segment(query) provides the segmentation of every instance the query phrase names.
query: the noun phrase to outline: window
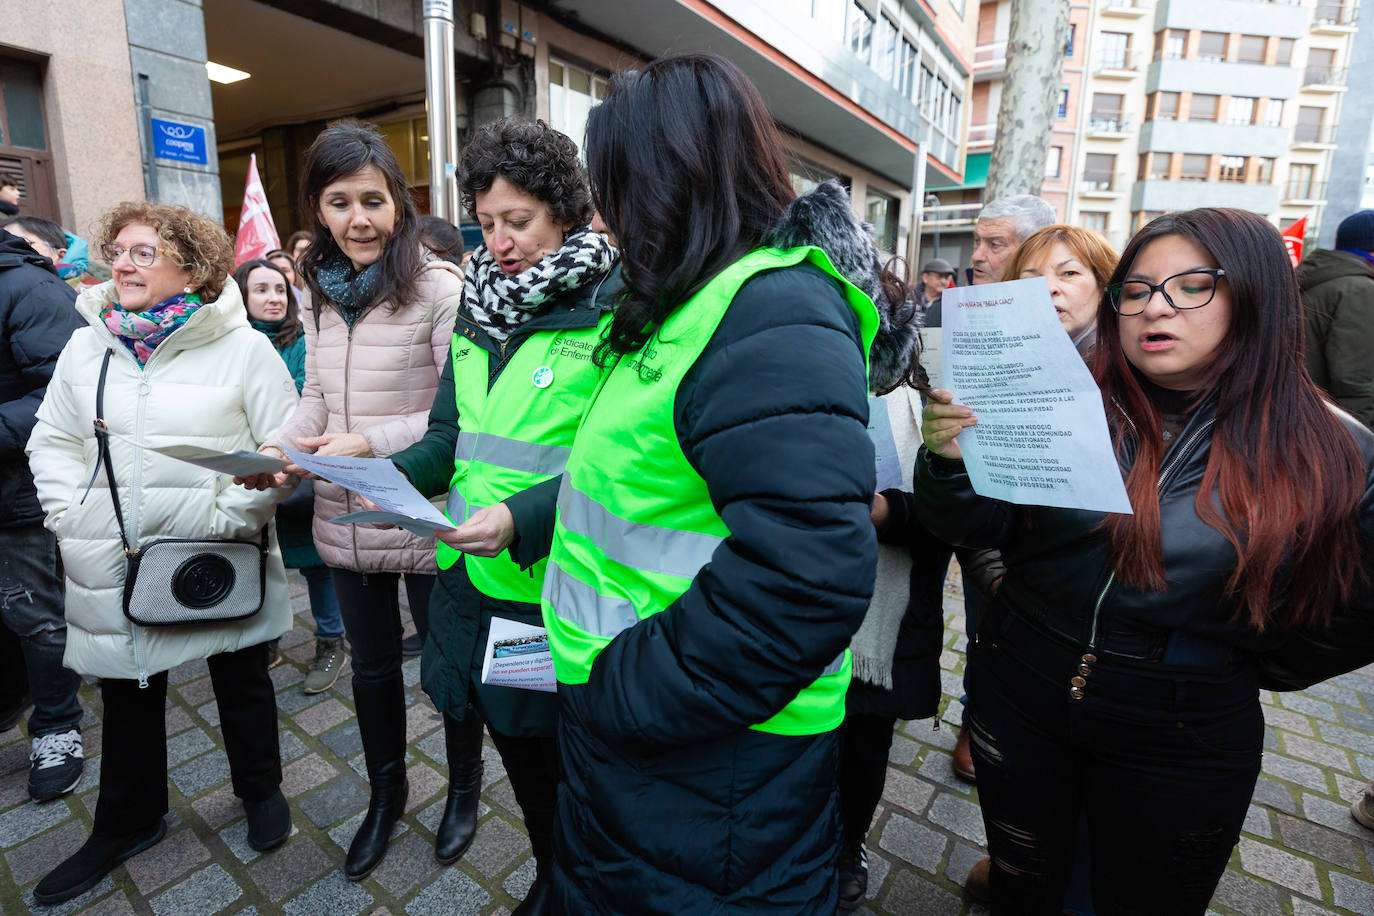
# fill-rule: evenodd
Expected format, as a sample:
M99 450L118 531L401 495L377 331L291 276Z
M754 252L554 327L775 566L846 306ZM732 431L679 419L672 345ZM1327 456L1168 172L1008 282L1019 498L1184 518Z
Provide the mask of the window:
M1258 183L1267 184L1272 183L1273 179L1273 170L1276 159L1267 157L1261 157L1257 159L1257 165L1255 178Z
M1309 50L1306 69L1304 76L1304 85L1339 85L1341 81L1335 66L1336 50L1314 48Z
M933 123L948 134L948 120L949 108L948 103L950 95L948 87L943 78L937 78L938 86L936 104L936 110L932 117Z
M1065 58L1073 56L1076 36L1076 24L1071 23L1070 26L1064 54Z
M1289 38L1280 38L1278 41L1275 62L1276 65L1285 66L1291 65L1295 43L1295 39Z
M1176 120L1178 115L1180 94L1176 92L1163 91L1156 93L1155 102L1155 120Z
M1095 92L1092 97L1090 120L1093 129L1104 131L1117 131L1124 128L1124 117L1123 113L1124 95L1117 93L1105 93Z
M1137 211L1134 215L1136 223L1137 229L1142 228L1149 223L1160 216L1164 215L1165 211L1148 210L1144 211Z
M895 251L897 235L897 223L898 209L897 202L893 197L870 189L866 194L865 219L874 226L874 242L879 249L889 252Z
M891 80L894 74L899 36L899 30L893 21L885 15L879 18L878 31L876 70L886 80Z
M932 117L935 106L935 80L933 71L923 64L920 69L921 75L921 111L928 118Z
M1244 125L1253 123L1257 99L1250 97L1232 96L1228 102L1226 119L1226 123L1236 125Z
M1108 229L1110 213L1105 212L1085 211L1080 214L1080 226L1085 229L1095 232L1099 234L1105 235Z
M951 95L949 105L949 122L946 131L949 135L957 140L962 127L961 110L961 101L957 96Z
M1319 107L1300 106L1298 110L1297 122L1294 128L1294 142L1305 143L1324 143L1329 141L1324 128L1324 124L1326 109Z
M1290 199L1303 199L1307 200L1316 199L1316 195L1321 193L1315 180L1316 166L1312 164L1292 164L1289 168L1288 184L1285 196Z
M1220 97L1216 95L1193 93L1189 111L1189 121L1204 121L1215 122L1217 118L1218 101Z
M1220 156L1219 161L1219 180L1227 182L1244 182L1245 176L1246 158L1241 156Z
M1100 44L1097 57L1097 69L1110 69L1123 70L1129 68L1130 33L1103 32L1099 36Z
M1085 155L1081 191L1114 191L1116 162L1115 154L1089 153Z
M427 121L421 117L377 125L378 129L397 158L407 182L413 187L429 186L429 151Z
M1144 154L1141 158L1142 165L1140 173L1141 180L1168 180L1170 163L1172 154L1167 152L1151 152Z
M1179 180L1186 181L1205 181L1207 178L1210 156L1205 154L1182 154L1181 160Z
M1268 39L1263 36L1241 35L1238 42L1237 61L1248 63L1264 63Z
M848 180L830 170L803 159L793 157L790 169L790 178L793 189L798 196L806 194L814 190L820 183L832 178L839 178L848 186Z
M1197 58L1203 60L1221 61L1225 59L1227 39L1227 34L1220 32L1201 32L1199 40Z
M1181 59L1185 54L1187 34L1185 30L1172 29L1159 33L1159 45L1157 49L1158 55L1165 59Z
M1067 112L1069 93L1068 87L1061 87L1059 94L1057 106L1057 112L1056 116L1059 120L1067 117Z
M1268 99L1265 108L1265 114L1263 122L1265 126L1280 126L1283 118L1284 100L1280 99Z
M1063 148L1060 146L1051 146L1048 152L1044 175L1045 179L1058 179L1061 175Z
M862 60L866 62L870 60L873 33L875 24L874 17L856 0L851 0L847 30L851 50Z
M549 64L549 94L550 126L572 138L579 147L579 155L585 159L584 142L587 118L591 108L606 97L608 85L606 80L580 68L551 58Z
M901 41L896 87L903 97L914 99L913 95L918 54L914 45L904 37Z

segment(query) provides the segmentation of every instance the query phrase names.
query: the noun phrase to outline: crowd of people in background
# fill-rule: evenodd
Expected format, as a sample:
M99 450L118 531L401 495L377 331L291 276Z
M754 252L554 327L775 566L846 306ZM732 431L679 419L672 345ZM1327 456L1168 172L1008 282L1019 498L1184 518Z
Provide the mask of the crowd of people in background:
M509 776L535 856L536 878L516 913L830 913L859 907L868 889L866 838L883 791L896 722L939 715L944 583L953 556L962 568L968 651L954 774L978 785L990 852L965 883L998 914L1204 914L1240 834L1264 750L1259 689L1296 690L1374 661L1374 211L1359 211L1294 271L1276 229L1254 213L1204 208L1154 218L1118 253L1096 232L1055 222L1053 207L1033 195L996 198L981 209L965 283L1042 279L1062 328L1096 379L1133 515L1014 505L975 493L959 444L978 412L932 384L921 362L920 329L937 327L957 268L937 256L911 275L879 249L838 181L795 194L783 146L758 90L723 57L686 53L614 77L578 143L542 122L507 118L475 129L456 170L464 209L483 234L474 252L451 223L418 213L398 161L374 126L347 120L325 128L306 153L300 199L313 225L239 265L223 228L184 207L132 201L107 212L94 238L108 278L77 235L21 210L17 186L0 175L0 559L0 731L27 719L35 803L70 793L83 775L81 678L98 679L105 736L91 835L35 887L37 903L68 901L165 836L168 801L164 706L169 669L193 659L208 662L232 780L253 850L277 848L290 836L270 667L290 620L285 569L298 569L307 586L316 644L303 691L324 693L348 670L370 792L343 873L358 882L381 864L408 797L403 657L419 652L422 688L441 716L450 777L433 857L454 864L476 836L486 733ZM249 546L262 589L250 613L202 622L142 625L135 584L196 604L151 547L179 540ZM333 520L373 504L299 466L292 453L387 460L455 526L432 531ZM485 648L497 620L546 630L557 693L484 682ZM179 444L279 458L282 470L231 478L151 451ZM873 425L891 430L902 481L877 493ZM1374 830L1374 782L1350 813ZM403 640L402 586L417 633Z

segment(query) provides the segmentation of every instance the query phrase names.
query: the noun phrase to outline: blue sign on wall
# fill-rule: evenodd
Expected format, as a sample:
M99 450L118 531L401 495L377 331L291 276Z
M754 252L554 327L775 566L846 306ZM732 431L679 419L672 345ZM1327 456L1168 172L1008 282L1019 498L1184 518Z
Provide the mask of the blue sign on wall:
M152 118L154 156L158 158L200 164L208 164L205 128L197 126Z

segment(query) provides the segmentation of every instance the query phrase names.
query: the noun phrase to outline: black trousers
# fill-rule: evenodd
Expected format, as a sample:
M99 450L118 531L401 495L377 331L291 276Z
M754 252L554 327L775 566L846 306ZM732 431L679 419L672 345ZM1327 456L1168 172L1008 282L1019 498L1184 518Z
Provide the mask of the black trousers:
M393 573L362 573L330 567L349 644L355 682L380 683L399 677L402 662L401 645L403 629L400 613L399 592L401 575ZM429 599L435 582L434 575L405 574L405 587L412 617L422 641L427 635Z
M559 769L556 739L552 737L513 737L503 735L487 727L499 753L517 801L521 808L535 859L538 877L551 880L554 815L556 810Z
M100 684L104 707L100 787L92 831L96 835L115 835L144 830L168 812L167 737L165 718L167 672L149 676L147 688L140 688L135 680L105 678ZM275 691L267 670L268 657L262 644L207 658L235 795L247 802L263 801L277 792L282 780Z
M895 717L871 716L851 712L846 715L842 728L838 781L843 830L843 844L851 846L864 842L884 789L890 752L896 721Z
M1100 656L1085 663L1080 649L1019 618L1007 615L995 601L985 612L972 652L969 718L981 803L993 864L991 878L994 913L1058 916L1065 898L1081 815L1087 813L1093 905L1098 916L1204 914L1236 843L1260 769L1264 727L1254 672L1243 664L1209 671ZM1082 699L1070 696L1070 677L1083 677Z

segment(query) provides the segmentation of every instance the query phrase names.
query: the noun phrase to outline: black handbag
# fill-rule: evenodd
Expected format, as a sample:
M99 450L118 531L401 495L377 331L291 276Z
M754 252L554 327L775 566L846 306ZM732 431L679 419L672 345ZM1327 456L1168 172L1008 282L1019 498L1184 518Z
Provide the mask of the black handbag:
M146 627L218 624L250 618L259 612L264 602L267 560L269 551L268 530L265 525L259 541L216 539L162 538L137 548L131 545L127 537L111 459L108 427L103 418L103 397L111 352L107 349L102 362L96 396L95 435L98 447L97 463L103 462L126 559L126 574L123 598L123 614L134 623Z

